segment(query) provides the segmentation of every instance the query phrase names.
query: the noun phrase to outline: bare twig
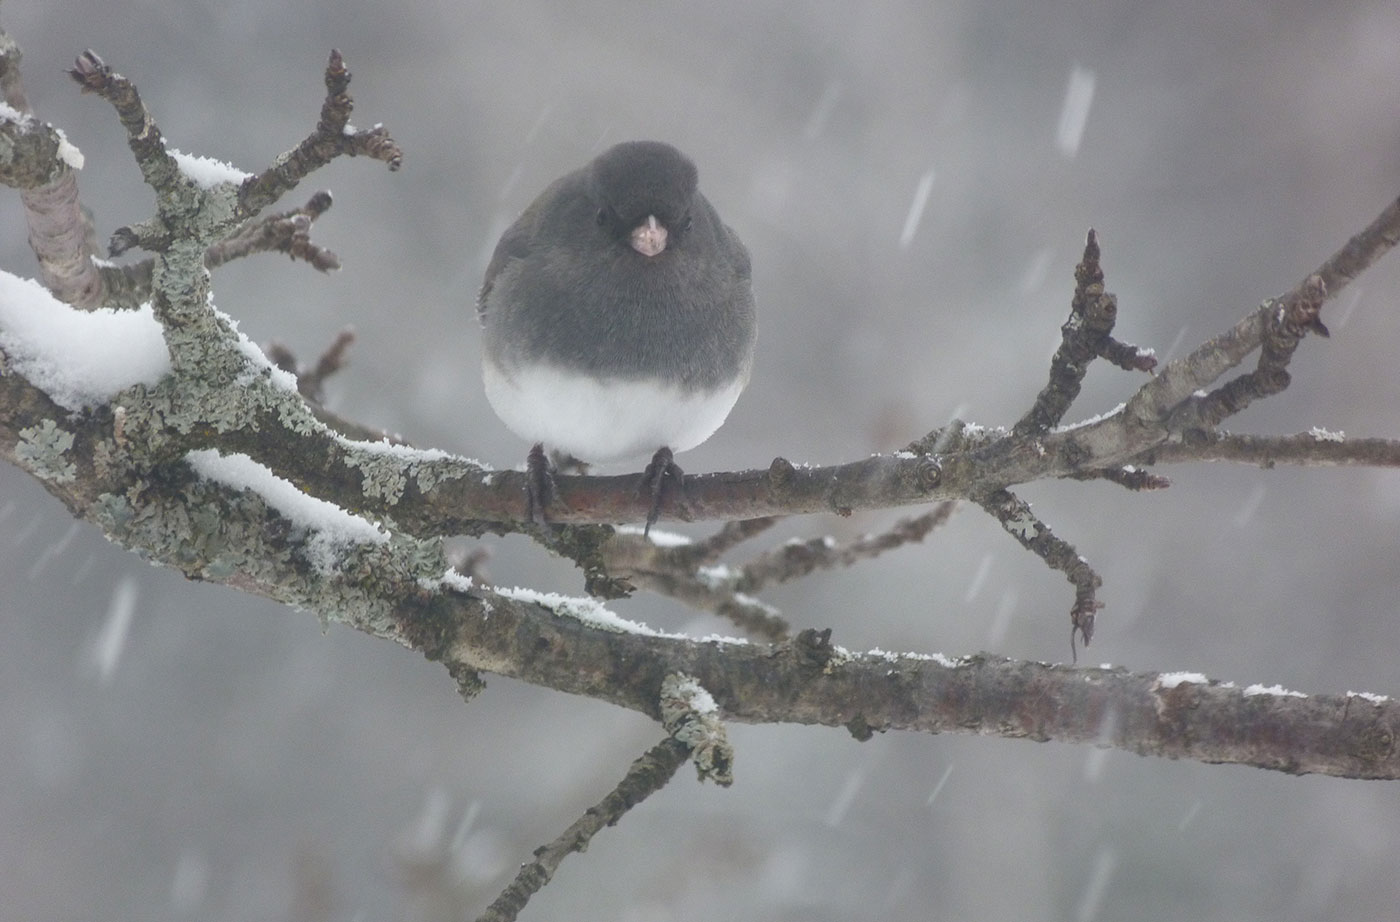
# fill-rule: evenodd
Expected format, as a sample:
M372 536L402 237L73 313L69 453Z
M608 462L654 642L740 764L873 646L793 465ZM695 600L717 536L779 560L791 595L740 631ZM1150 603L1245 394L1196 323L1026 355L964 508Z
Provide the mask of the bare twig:
M1241 375L1203 395L1189 397L1173 410L1167 426L1177 432L1193 429L1212 429L1225 419L1241 411L1257 400L1271 396L1286 389L1291 379L1286 369L1301 339L1309 330L1325 336L1329 335L1319 316L1322 305L1328 297L1320 275L1313 275L1289 297L1265 304L1261 309L1263 333L1259 359L1255 370Z
M282 343L273 341L264 348L265 353L278 367L297 376L298 391L309 401L317 405L322 404L325 380L343 368L347 362L348 350L355 340L354 328L346 327L339 332L331 343L320 355L315 365L308 367L300 366L294 353Z
M606 826L615 825L625 813L665 785L687 758L693 758L700 780L708 778L727 788L732 782L733 752L711 696L693 677L680 673L668 674L661 684L659 711L669 736L633 763L618 786L552 842L536 850L534 861L524 864L517 876L479 918L477 922L508 922L515 919L531 896L549 882L562 860L573 852L584 852L592 838Z
M1029 411L1013 427L1013 434L1019 436L1042 432L1059 423L1078 394L1089 364L1095 357L1104 357L1125 369L1149 371L1157 364L1151 354L1114 340L1111 335L1117 316L1117 298L1104 290L1104 277L1100 264L1100 250L1094 230L1089 229L1082 259L1075 269L1076 286L1072 300L1070 316L1062 327L1062 342L1052 359L1049 380Z
M979 505L1000 522L1003 528L1023 546L1034 553L1053 569L1063 572L1076 589L1076 599L1071 611L1071 657L1077 660L1075 636L1079 635L1087 648L1093 636L1096 612L1103 606L1096 598L1096 592L1103 582L1099 576L1071 545L1058 537L1032 512L1029 505L1007 490L997 490L983 497L975 498Z
M303 206L285 212L251 218L228 238L213 245L206 252L206 265L212 269L238 258L260 252L275 251L287 254L294 260L303 260L323 273L341 268L339 258L332 252L312 243L309 236L313 222L332 206L332 197L328 191L318 191Z
M661 548L639 534L621 533L606 545L605 559L608 570L624 574L636 586L678 599L698 609L712 611L731 621L748 635L774 641L787 639L791 627L776 609L751 595L766 585L794 580L816 570L848 566L911 542L920 541L949 518L957 503L947 500L920 516L903 518L888 530L842 546L830 538L790 541L777 548L759 555L739 568L710 562L707 547L697 553L698 544ZM767 519L730 523L717 536L728 540L744 533L758 533L772 523Z
M295 354L284 344L274 340L262 346L264 354L279 368L297 376L298 391L305 400L310 411L318 420L334 431L351 439L372 442L384 441L391 444L409 446L408 440L397 434L348 419L327 408L323 402L324 379L344 367L349 346L354 342L354 331L347 327L340 332L319 358L316 365L308 369L300 367Z
M1197 390L1204 389L1262 345L1270 328L1285 339L1313 328L1321 303L1336 297L1349 282L1400 242L1400 199L1391 202L1367 227L1352 237L1314 272L1281 298L1270 300L1240 320L1233 328L1207 341L1184 357L1171 362L1126 403L1124 418L1150 426L1157 425ZM1178 424L1189 425L1192 421L1179 417Z
M94 51L88 49L79 56L69 74L81 87L83 91L95 93L114 107L127 134L129 146L147 183L156 188L166 187L176 180L180 172L176 161L165 148L162 133L132 82L111 70Z
M743 519L727 522L715 533L705 540L696 542L689 547L696 563L711 563L735 546L768 530L782 520L778 515L748 519Z
M1283 436L1269 436L1198 431L1187 433L1181 441L1164 444L1151 452L1151 463L1169 463L1195 461L1231 461L1254 464L1268 469L1281 464L1311 467L1328 466L1400 467L1400 440L1377 438L1348 438L1342 433L1318 428L1307 432Z
M316 192L306 204L286 212L249 218L229 238L215 243L206 250L205 263L210 270L255 253L273 251L285 253L293 259L306 262L323 273L341 268L337 254L310 242L312 222L332 206L330 192ZM113 306L135 306L149 297L154 259L147 259L123 267L105 266L100 271L106 286L106 304ZM121 228L113 237L109 250L110 255L116 256L143 242L130 228Z
M549 882L558 867L570 853L584 851L593 837L605 827L613 825L629 810L665 785L689 756L690 746L669 736L632 763L621 782L597 804L589 809L553 841L535 851L533 860L524 864L515 878L478 918L478 922L508 922L515 919L531 897Z
M647 537L628 529L617 534L601 546L601 565L605 572L623 575L630 588L641 588L674 598L696 609L713 612L729 620L750 636L776 642L788 638L790 626L774 607L736 589L737 572L724 565L707 565L701 562L701 556L692 552L694 546L660 547Z
M247 214L255 214L295 187L302 179L338 156L368 156L386 163L391 171L400 169L403 153L381 125L368 130L354 129L348 122L354 104L348 92L351 76L338 49L331 51L324 78L327 92L316 129L295 148L280 157L265 171L245 182L240 192L242 207Z
M742 566L734 585L741 591L754 592L769 584L784 583L807 575L816 570L850 566L906 544L920 542L934 529L947 522L958 505L955 501L944 501L919 516L902 518L887 530L875 535L865 535L848 544L842 545L827 537L789 542L778 548L761 554Z

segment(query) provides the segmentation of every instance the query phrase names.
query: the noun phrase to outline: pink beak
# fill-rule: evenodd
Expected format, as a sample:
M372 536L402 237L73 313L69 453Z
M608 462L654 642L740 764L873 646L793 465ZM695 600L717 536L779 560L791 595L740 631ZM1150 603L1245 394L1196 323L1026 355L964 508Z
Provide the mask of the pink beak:
M629 242L636 251L647 257L653 257L665 250L667 239L667 231L665 227L659 224L654 216L649 215L645 223L641 224L632 230L629 236Z

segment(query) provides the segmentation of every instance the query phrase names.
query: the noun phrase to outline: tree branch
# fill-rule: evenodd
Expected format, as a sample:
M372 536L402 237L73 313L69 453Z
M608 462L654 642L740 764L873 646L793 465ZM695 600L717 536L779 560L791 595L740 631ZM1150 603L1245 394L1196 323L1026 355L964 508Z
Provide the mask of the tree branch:
M1104 290L1104 276L1100 264L1100 250L1094 230L1089 229L1083 256L1075 271L1076 286L1072 300L1070 316L1062 327L1062 342L1052 359L1049 382L1037 397L1032 407L1013 427L1013 434L1021 436L1043 432L1059 423L1078 395L1089 364L1094 358L1104 357L1125 370L1152 371L1157 362L1151 354L1117 341L1111 335L1117 316L1117 298Z
M1096 591L1102 584L1102 579L1072 545L1055 535L1030 509L1030 505L1006 490L998 490L986 496L976 498L977 503L998 521L1006 532L1044 561L1050 568L1062 572L1075 588L1075 601L1071 611L1071 658L1077 660L1075 641L1076 633L1088 647L1093 637L1096 612L1104 606L1096 599Z
M1316 428L1308 432L1282 436L1270 436L1194 431L1186 433L1180 441L1166 444L1152 451L1153 463L1174 463L1188 461L1232 461L1270 468L1282 464L1310 467L1333 466L1400 467L1400 440L1376 438L1348 438L1342 433Z
M82 154L67 141L60 130L33 117L24 91L20 71L21 52L17 44L0 29L0 96L13 114L0 113L0 133L8 142L0 156L0 183L19 188L29 234L29 242L38 259L40 280L62 300L87 310L101 305L107 298L105 279L93 260L91 223L80 207L75 172L82 164Z
M574 852L583 852L594 836L604 828L615 824L628 810L665 786L689 756L690 747L669 736L633 762L619 785L550 843L535 850L534 859L524 864L513 881L478 918L478 922L512 922L531 897L548 883L565 857Z
M240 204L243 211L250 215L275 202L298 185L301 180L338 156L368 156L386 163L391 171L399 170L404 154L380 124L369 130L354 129L348 122L354 104L348 92L351 75L339 50L332 50L324 75L327 92L316 129L295 148L279 157L267 170L245 183L240 190Z
M170 370L154 385L132 380L77 407L62 405L40 386L32 344L6 334L0 383L0 455L33 474L76 515L98 525L114 542L188 575L278 600L410 647L446 665L465 692L479 688L476 675L487 671L610 702L661 718L658 693L668 674L693 675L733 720L845 726L858 736L885 729L976 733L1108 745L1144 754L1363 778L1400 778L1394 731L1400 712L1389 698L1304 697L1187 677L1059 667L993 658L850 653L810 628L783 644L698 641L627 624L592 601L487 590L448 567L441 536L520 530L584 566L588 588L603 596L628 591L627 576L610 571L626 536L603 524L532 525L524 520L524 474L491 471L445 453L347 439L319 423L298 391L210 306L205 254L325 159L345 152L398 157L383 131L348 132L348 72L334 53L326 77L328 94L316 132L259 178L200 186L175 168L134 88L88 54L74 68L84 84L114 103L157 200L157 216L133 232L152 249L152 304L170 355ZM1033 479L1112 475L1132 485L1123 468L1172 456L1213 413L1196 414L1193 395L1258 348L1258 377L1278 376L1325 301L1400 237L1400 208L1393 205L1302 285L1166 369L1113 414L1072 427L1025 426L1019 433L958 423L930 433L906 451L823 468L799 467L778 458L765 470L688 477L676 517L730 519L974 499L1031 549L1060 566L1076 585L1075 631L1089 640L1097 576L1023 507L1008 488ZM605 478L560 476L556 519L567 524L640 520L648 510L633 477ZM762 524L724 530L698 553L711 559ZM1047 423L1063 411L1047 405L1036 417ZM878 541L848 550L855 555L884 549ZM798 570L756 567L770 579ZM66 310L54 301L36 310Z

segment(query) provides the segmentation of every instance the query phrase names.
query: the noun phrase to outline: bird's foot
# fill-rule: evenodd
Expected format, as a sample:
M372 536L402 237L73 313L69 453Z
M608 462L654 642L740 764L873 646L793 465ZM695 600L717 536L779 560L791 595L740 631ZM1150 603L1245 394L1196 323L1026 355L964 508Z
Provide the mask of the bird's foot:
M683 470L674 462L671 448L662 446L655 454L643 473L639 491L650 494L652 502L647 517L643 535L648 535L650 527L659 519L661 508L666 498L667 484L671 484L678 494L683 488Z
M549 505L554 500L556 492L553 466L541 443L536 443L530 450L527 456L527 520L540 525L547 524L546 512Z

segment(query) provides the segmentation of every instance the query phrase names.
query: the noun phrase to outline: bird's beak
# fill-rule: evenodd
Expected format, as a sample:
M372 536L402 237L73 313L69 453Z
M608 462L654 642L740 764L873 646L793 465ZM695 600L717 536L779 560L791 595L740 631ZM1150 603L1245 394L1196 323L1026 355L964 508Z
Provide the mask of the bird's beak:
M658 222L654 215L649 215L644 223L639 225L630 232L629 239L630 245L638 252L647 257L654 257L663 251L666 246L668 233L665 227Z

